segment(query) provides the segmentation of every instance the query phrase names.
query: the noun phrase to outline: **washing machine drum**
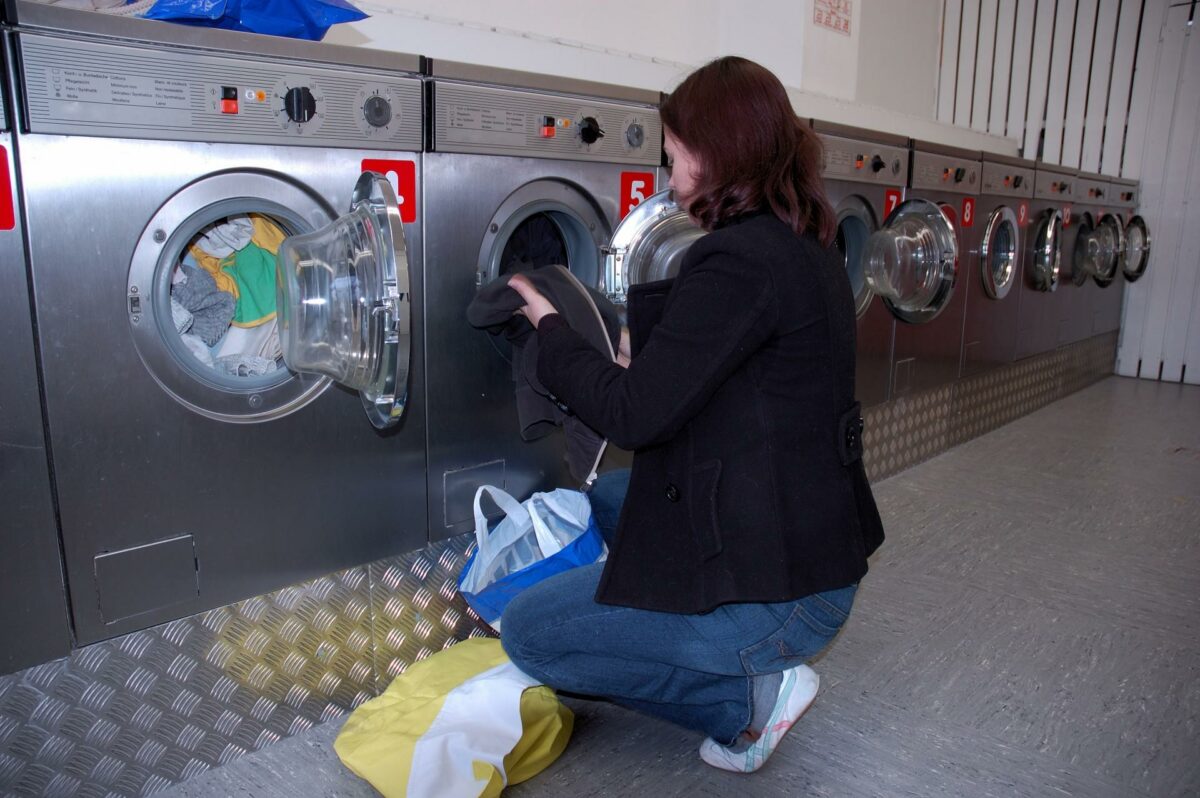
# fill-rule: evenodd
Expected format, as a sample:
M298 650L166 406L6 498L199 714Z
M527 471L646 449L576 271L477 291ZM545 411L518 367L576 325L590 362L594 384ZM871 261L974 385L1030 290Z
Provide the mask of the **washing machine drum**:
M1127 282L1134 282L1142 276L1147 268L1151 245L1151 241L1147 226L1142 217L1134 216L1130 220L1125 229L1125 245L1121 254L1121 268Z
M506 242L500 257L498 272L500 276L508 275L550 265L569 263L569 258L566 245L557 225L543 212L530 217L517 226Z
M693 243L705 234L675 201L674 192L668 189L652 195L633 209L619 224L612 237L609 246L604 249L605 261L604 281L606 295L616 304L624 304L629 290L633 285L671 278L677 275L683 259Z
M1035 230L1032 240L1030 264L1028 277L1033 289L1045 292L1055 291L1059 280L1061 261L1062 215L1058 209L1047 209L1035 223Z
M880 295L887 306L897 318L910 323L925 323L936 317L948 304L954 288L958 261L958 248L955 230L951 222L937 205L923 198L905 201L891 213L880 230L868 239L866 254L866 277L872 291Z
M378 429L394 425L405 411L411 350L411 292L405 241L395 194L385 177L365 172L355 186L349 212L318 231L286 238L280 246L277 269L279 332L284 362L293 371L321 374L358 391L369 419Z
M988 297L999 300L1004 298L1009 292L1016 279L1019 248L1019 228L1016 214L1009 206L1001 206L991 214L986 225L980 250L981 276L984 290Z

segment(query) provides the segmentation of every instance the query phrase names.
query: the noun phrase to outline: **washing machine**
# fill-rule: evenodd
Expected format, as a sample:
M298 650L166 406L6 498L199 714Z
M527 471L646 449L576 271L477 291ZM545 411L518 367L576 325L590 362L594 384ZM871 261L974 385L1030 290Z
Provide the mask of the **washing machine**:
M428 430L429 507L431 536L444 538L474 528L472 500L479 484L497 484L516 496L555 486L580 486L566 471L564 436L556 432L530 440L524 439L515 403L510 347L504 337L473 329L466 323L466 309L481 286L520 270L557 263L567 266L586 286L603 288L605 251L619 221L663 184L659 93L433 59L429 66L430 150L425 156L424 196L426 285L425 339L427 371L426 403L432 408Z
M1136 212L1140 201L1140 187L1137 181L1113 179L1113 189L1116 194L1117 204L1124 222L1125 248L1120 261L1122 275L1127 283L1131 283L1141 278L1148 267L1151 248L1151 236L1149 227L1143 217Z
M914 140L912 146L907 201L885 222L884 229L895 234L891 248L906 253L911 260L910 272L896 298L884 298L897 319L890 373L890 394L893 398L951 383L959 376L967 293L960 286L969 270L980 229L976 209L981 183L981 153Z
M856 393L858 399L865 407L888 400L889 379L895 319L885 304L874 292L868 279L865 254L867 241L879 228L880 224L903 200L908 174L908 140L903 137L813 120L812 127L821 138L823 149L823 176L828 197L836 212L838 223L836 246L842 254L854 294L857 315L856 344Z
M1035 167L1034 196L1030 207L1031 223L1027 240L1019 300L1017 354L1018 359L1050 351L1058 346L1060 310L1057 295L1062 283L1061 275L1063 252L1063 228L1069 217L1074 196L1074 172L1039 163Z
M1100 287L1110 287L1119 268L1118 258L1123 245L1123 230L1121 221L1107 210L1110 203L1110 178L1101 175L1081 172L1075 175L1074 196L1069 223L1064 228L1062 271L1063 284L1060 291L1059 345L1075 343L1092 336L1094 308L1101 302Z
M18 103L12 101L9 67L11 56L7 31L0 31L0 58L4 67L0 84L0 338L5 342L0 351L0 476L0 641L0 675L67 654L70 646L70 634L52 498L29 299L22 216L18 200L18 178L12 130L16 125Z
M417 57L22 4L16 36L28 116L17 141L46 414L72 614L78 643L88 643L259 594L291 583L420 547L426 542L425 407L406 398L421 396L419 181L423 124L421 62ZM292 372L282 358L286 317L277 305L276 260L283 239L327 226L355 201L385 204L386 196L357 196L364 168L391 175L403 200L392 199L394 230L348 244L379 268L378 285L391 285L380 304L363 305L369 332L347 326L330 346L350 346L365 363L389 353L392 363L367 372L390 375L392 394L349 378L365 399L327 377Z
M1034 162L985 153L982 165L982 184L976 209L980 233L974 255L968 262L964 287L966 301L960 374L964 376L1015 361L1020 293L1019 288L1023 245L1029 224L1030 204L1034 187Z

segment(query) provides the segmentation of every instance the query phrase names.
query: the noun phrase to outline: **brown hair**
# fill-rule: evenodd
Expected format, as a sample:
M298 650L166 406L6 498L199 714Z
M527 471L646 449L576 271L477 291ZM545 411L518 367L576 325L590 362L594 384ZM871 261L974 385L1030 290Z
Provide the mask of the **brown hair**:
M775 75L761 65L740 57L728 56L713 61L691 73L663 102L660 110L663 123L700 163L695 197L687 211L707 230L716 229L739 215L768 209L800 235L810 231L827 247L836 233L836 217L826 196L821 175L821 142L809 125L795 115L783 85Z

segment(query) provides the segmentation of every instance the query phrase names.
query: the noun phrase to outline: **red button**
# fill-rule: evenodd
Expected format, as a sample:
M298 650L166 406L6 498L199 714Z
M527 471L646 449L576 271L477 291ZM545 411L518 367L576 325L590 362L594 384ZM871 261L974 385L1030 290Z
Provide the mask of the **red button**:
M554 126L550 125L551 126L543 126L541 129L541 137L546 138L551 138L555 137L556 131Z
M238 100L223 99L221 102L221 113L226 114L238 114Z

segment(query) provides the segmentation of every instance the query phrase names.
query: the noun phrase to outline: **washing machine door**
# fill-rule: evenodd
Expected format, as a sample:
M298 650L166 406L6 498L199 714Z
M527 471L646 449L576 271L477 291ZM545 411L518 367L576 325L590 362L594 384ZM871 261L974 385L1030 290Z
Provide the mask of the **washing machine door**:
M893 211L880 230L871 236L867 243L866 258L866 278L871 290L880 295L887 306L897 318L910 323L925 323L935 318L947 305L953 292L957 272L958 248L954 227L938 205L923 199L912 199L904 202Z
M1112 283L1118 273L1125 248L1125 237L1123 228L1119 218L1112 214L1105 214L1100 219L1093 234L1097 256L1094 264L1096 269L1091 276L1100 287L1106 287Z
M985 226L980 252L981 276L984 292L992 299L1003 299L1010 291L1016 279L1018 256L1020 250L1019 229L1016 213L1009 206L1001 206L992 212Z
M865 252L868 239L878 230L878 223L869 203L862 197L851 195L842 200L836 208L837 226L835 245L843 258L843 263L853 291L857 317L862 317L866 312L874 295L867 280Z
M1151 244L1151 240L1146 223L1142 217L1135 215L1129 221L1125 228L1125 242L1120 258L1120 265L1127 282L1133 282L1139 279L1144 274L1147 267Z
M294 371L324 375L359 392L367 417L380 430L398 423L406 407L411 350L411 290L406 246L396 195L385 177L369 172L361 175L354 189L349 212L318 231L286 238L279 247L277 278L280 338L285 364Z
M603 289L610 300L619 305L624 305L630 287L637 284L672 278L677 275L684 256L693 243L705 233L692 221L683 208L676 203L673 190L668 189L654 194L632 209L618 225L609 243L602 251L604 256Z
M1058 285L1061 263L1062 216L1058 209L1047 209L1035 223L1035 230L1032 239L1031 255L1028 276L1032 287L1038 291L1049 292L1055 291Z

